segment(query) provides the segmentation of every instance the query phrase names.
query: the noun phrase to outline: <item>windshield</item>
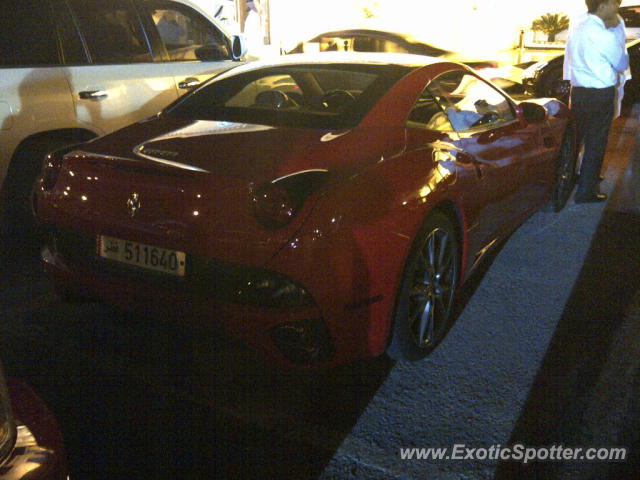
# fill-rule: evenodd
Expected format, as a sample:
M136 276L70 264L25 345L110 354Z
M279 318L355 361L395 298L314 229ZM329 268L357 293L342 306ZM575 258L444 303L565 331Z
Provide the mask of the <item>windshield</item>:
M253 123L275 126L287 126L329 129L351 128L357 125L364 116L388 89L409 71L409 67L383 64L370 65L338 64L319 64L303 65L296 64L262 68L236 74L232 73L214 79L204 86L188 95L165 111L166 115L193 119Z

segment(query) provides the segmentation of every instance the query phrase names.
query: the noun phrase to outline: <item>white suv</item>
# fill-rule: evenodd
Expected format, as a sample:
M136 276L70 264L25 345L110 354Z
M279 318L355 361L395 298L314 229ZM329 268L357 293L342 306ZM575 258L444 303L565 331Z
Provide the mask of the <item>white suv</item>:
M5 221L21 218L27 203L26 198L46 152L110 132L154 114L204 79L243 60L246 52L244 40L225 31L224 27L197 6L185 0L13 0L0 16L0 180Z

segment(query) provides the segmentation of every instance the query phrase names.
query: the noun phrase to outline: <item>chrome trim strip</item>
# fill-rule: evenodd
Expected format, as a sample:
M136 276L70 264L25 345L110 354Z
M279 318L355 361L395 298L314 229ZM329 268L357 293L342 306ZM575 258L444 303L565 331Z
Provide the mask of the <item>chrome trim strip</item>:
M330 171L326 169L309 169L307 170L302 170L291 173L275 179L270 182L272 184L280 181L287 178L303 174L310 173L327 173Z
M181 169L191 171L206 173L210 173L209 171L201 168L186 164L156 157L142 153L142 151L146 142L144 142L134 147L133 153L141 157L151 161Z

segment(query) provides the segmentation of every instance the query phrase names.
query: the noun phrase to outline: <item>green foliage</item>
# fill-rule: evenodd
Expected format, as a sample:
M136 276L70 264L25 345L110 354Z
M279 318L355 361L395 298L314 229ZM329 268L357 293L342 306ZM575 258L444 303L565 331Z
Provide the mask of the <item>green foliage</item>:
M380 16L379 12L380 6L378 0L370 0L365 2L365 3L362 7L362 13L365 18L375 18Z
M569 18L563 14L555 14L547 13L534 20L532 24L531 29L535 31L541 31L548 35L548 40L552 42L555 41L555 35L568 28L569 26Z

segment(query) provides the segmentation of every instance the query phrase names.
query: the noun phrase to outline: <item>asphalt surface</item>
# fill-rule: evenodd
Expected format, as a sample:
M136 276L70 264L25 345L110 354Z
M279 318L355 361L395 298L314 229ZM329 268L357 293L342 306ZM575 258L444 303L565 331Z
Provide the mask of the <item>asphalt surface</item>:
M0 353L8 374L28 380L56 412L64 432L74 479L222 478L229 479L457 479L568 478L573 479L638 478L640 413L637 401L640 383L640 149L637 139L639 106L615 123L609 146L604 191L613 194L608 204L569 205L560 214L536 213L488 261L462 292L457 320L444 342L430 357L417 363L395 364L384 357L312 375L276 371L251 352L212 331L170 318L159 319L98 304L65 304L56 297L39 266L37 241L32 238L4 239L0 256ZM631 458L624 462L502 462L490 460L401 460L400 448L453 447L456 443L477 449L519 443L527 445L629 446Z

